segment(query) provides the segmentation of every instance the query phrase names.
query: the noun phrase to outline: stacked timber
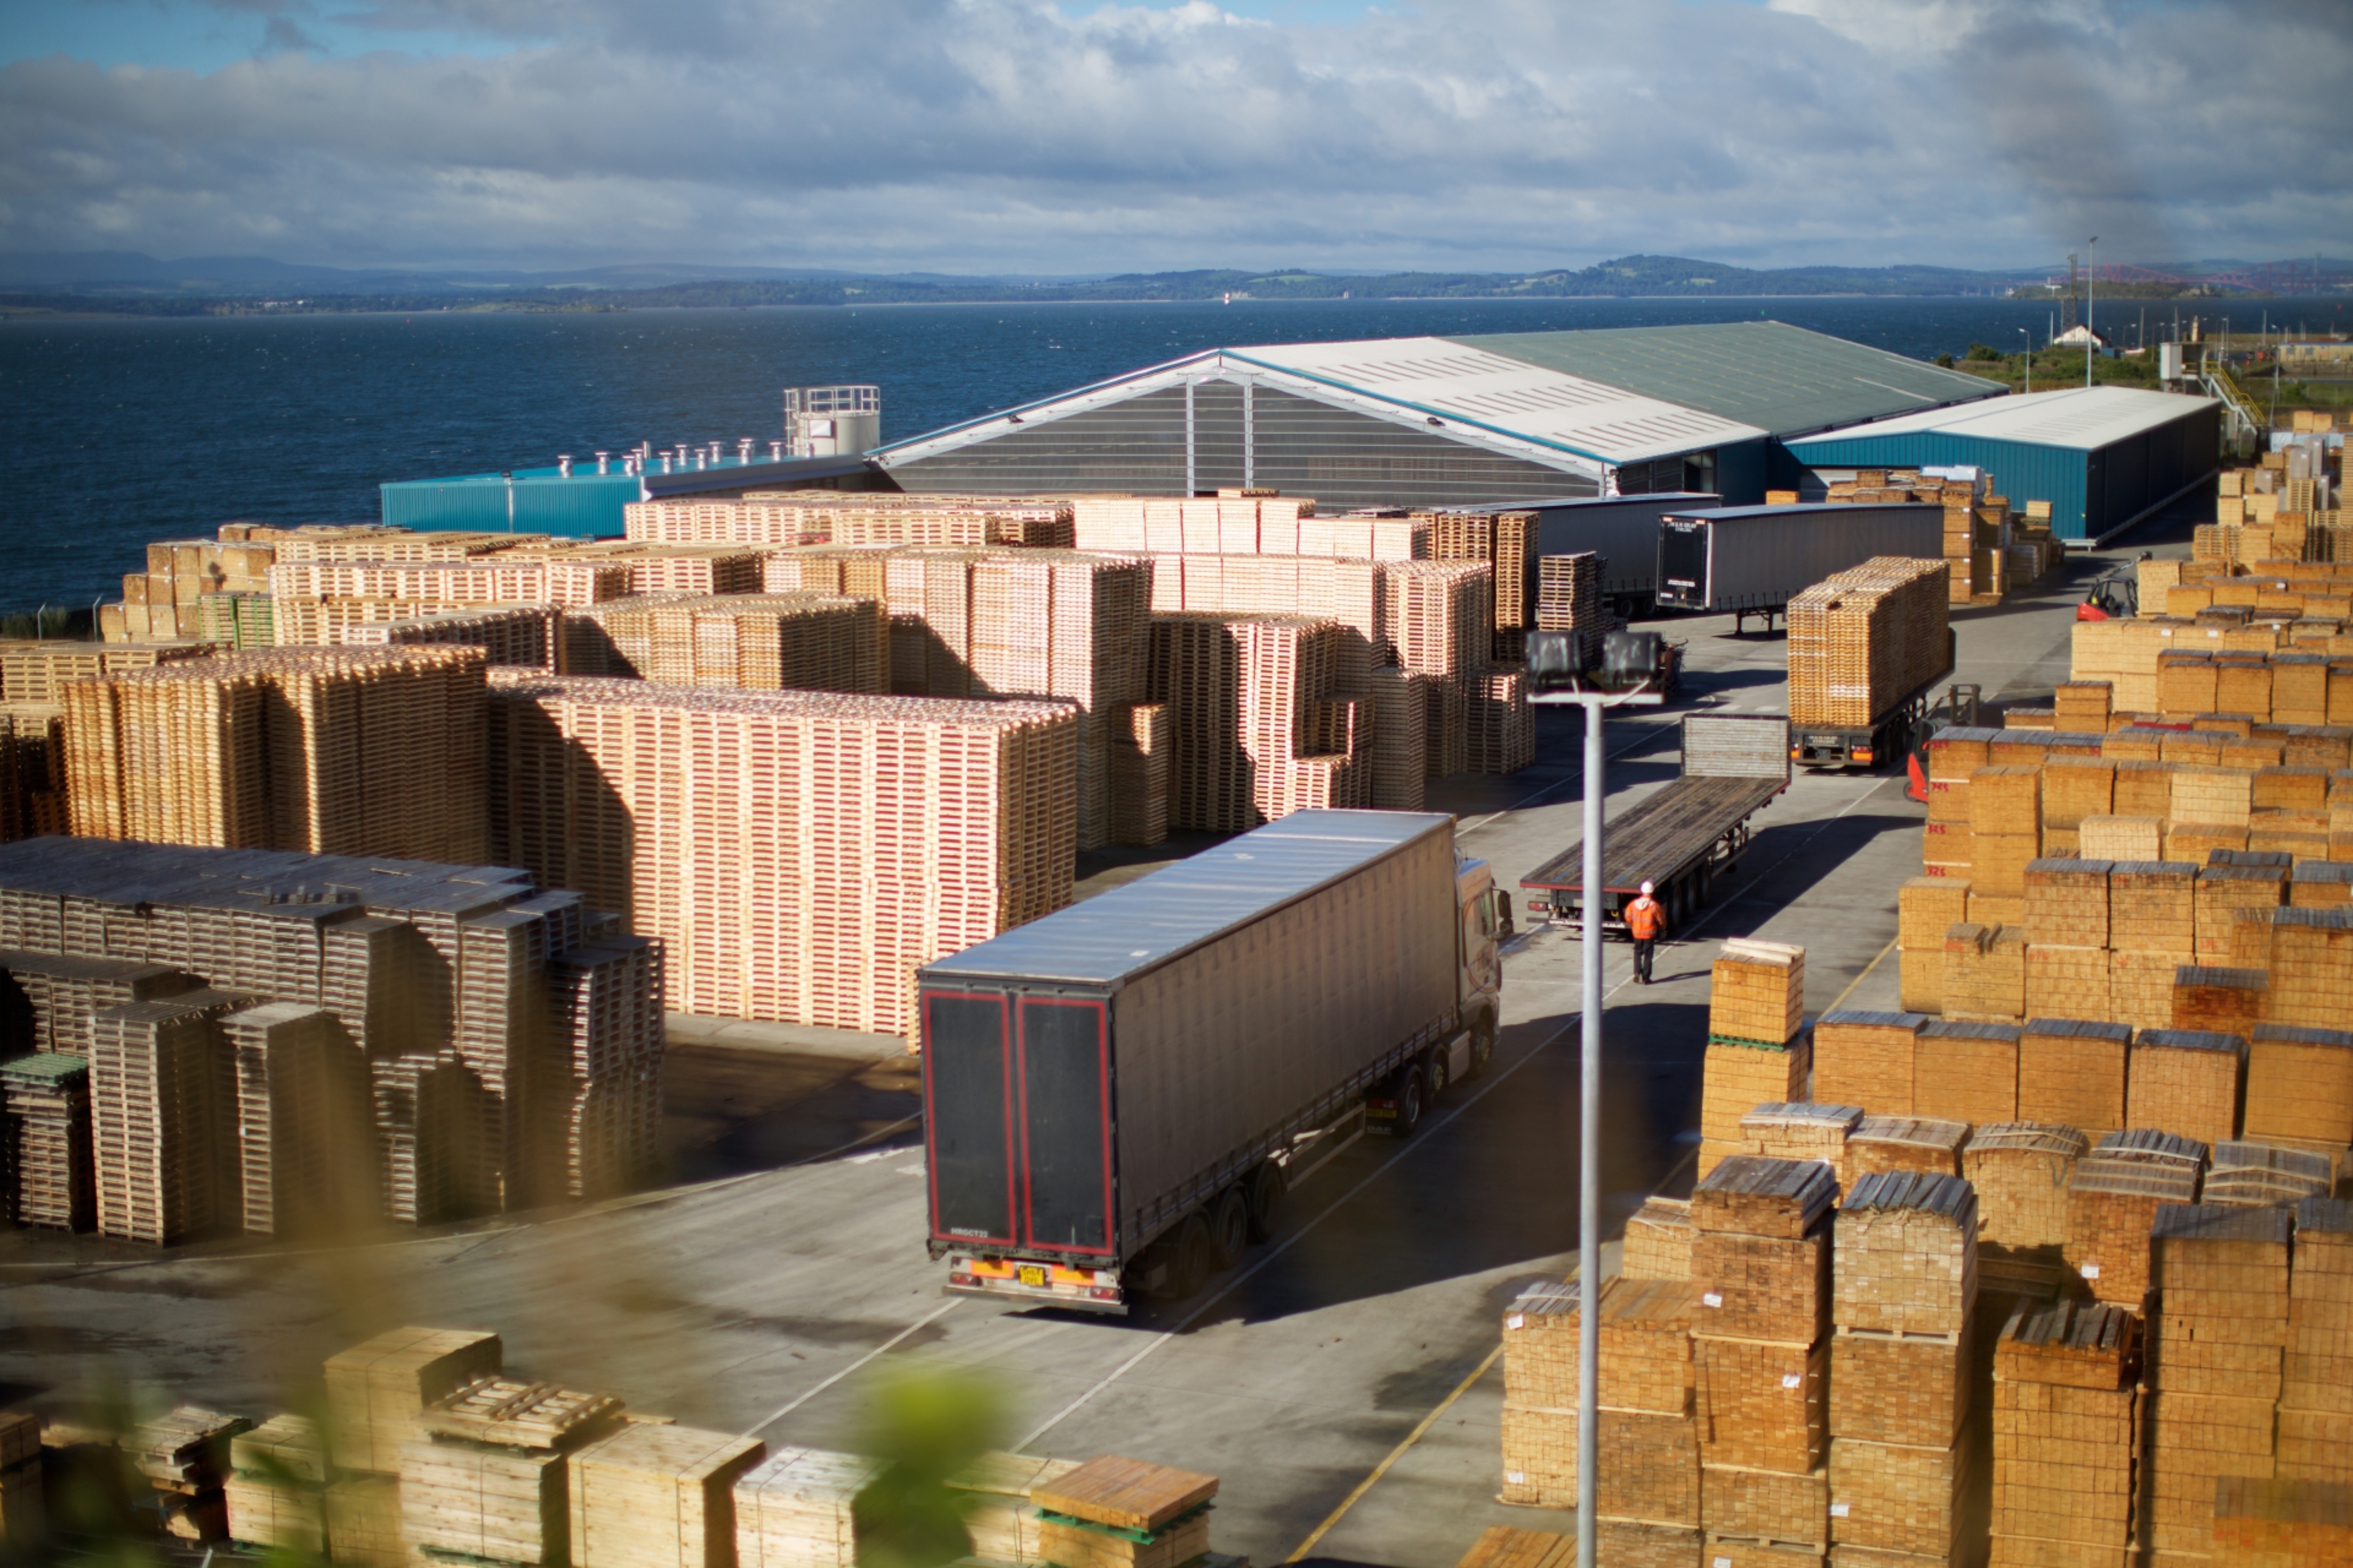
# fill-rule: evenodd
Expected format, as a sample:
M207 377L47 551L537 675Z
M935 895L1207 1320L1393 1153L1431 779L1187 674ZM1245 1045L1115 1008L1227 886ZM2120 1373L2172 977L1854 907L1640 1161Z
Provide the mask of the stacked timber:
M1968 794L1972 897L2020 901L2021 918L2028 864L2039 858L2042 827L2040 778L2036 768L2013 764L1982 766L1972 773Z
M2342 1152L2353 1143L2353 1032L2265 1023L2254 1026L2247 1053L2243 1130L2248 1138L2297 1148Z
M2209 1551L2218 1478L2269 1479L2274 1474L2275 1406L2281 1394L2289 1319L2292 1215L2284 1209L2182 1205L2160 1207L2151 1226L2153 1304L2147 1357L2140 1544L2161 1553Z
M1828 1393L1831 1216L1839 1194L1833 1167L1819 1161L1785 1161L1742 1154L1726 1158L1696 1185L1692 1201L1695 1361L1699 1370L1701 1521L1715 1552L1787 1549L1819 1558L1830 1545Z
M744 1472L765 1455L762 1439L702 1430L666 1422L632 1422L571 1452L568 1477L569 1550L573 1568L731 1568L735 1561L734 1484Z
M1893 1116L1865 1116L1846 1139L1842 1186L1850 1186L1865 1176L1884 1173L1909 1173L1959 1175L1962 1148L1971 1136L1967 1122Z
M734 1485L735 1562L743 1568L854 1568L860 1557L854 1500L885 1468L881 1462L854 1455L811 1449L788 1448L768 1455L743 1475Z
M2196 1203L2207 1154L2205 1144L2152 1129L2133 1129L2104 1136L2089 1153L2078 1160L2069 1180L2063 1258L2097 1300L2141 1311L2151 1283L2150 1227L2161 1207Z
M224 1487L232 1468L231 1441L252 1426L249 1420L182 1405L161 1416L138 1425L121 1440L124 1458L154 1490L167 1532L187 1540L218 1542L227 1537L227 1518Z
M2215 1568L2329 1568L2353 1560L2353 1489L2341 1484L2285 1479L2268 1480L2232 1477L2218 1482L2213 1512L2212 1559Z
M353 624L343 628L340 639L345 646L416 646L436 644L463 644L482 647L488 664L555 670L563 646L559 627L563 613L553 605L512 605L430 611L400 620Z
M2075 1128L2093 1139L2126 1126L2128 1056L2132 1031L2125 1025L2068 1016L2036 1016L2028 1019L2020 1039L2017 1118L2021 1121Z
M314 1424L300 1415L280 1415L230 1439L231 1471L225 1485L228 1533L235 1541L259 1547L282 1547L323 1555L327 1550L325 1489L329 1473L325 1446Z
M338 1564L357 1564L361 1568L411 1568L415 1561L406 1543L401 1520L400 1481L396 1475L349 1474L328 1482L324 1493L324 1513L332 1562Z
M1832 1010L1820 1016L1812 1030L1814 1091L1827 1101L1857 1105L1879 1116L1913 1117L1916 1036L1930 1020L1924 1014Z
M1174 772L1174 717L1167 704L1138 702L1118 710L1112 721L1109 749L1110 838L1126 846L1149 847L1165 842L1169 830L1170 795ZM1383 798L1384 779L1377 772L1372 784L1373 805L1388 808L1390 803ZM1413 773L1412 806L1397 809L1419 809L1421 774Z
M1155 615L1152 627L1151 692L1169 709L1172 744L1169 819L1173 828L1238 832L1304 808L1368 805L1373 777L1368 703L1345 695L1345 630L1338 621L1281 616L1187 615Z
M2106 1017L2108 1005L2109 862L2085 859L2039 858L2030 861L2025 870L2024 915L2024 1013L2032 1017L2097 1020ZM2046 803L2052 788L2050 769L2044 772Z
M1899 954L1901 1005L1915 1016L1940 1012L1943 1005L1944 935L1953 926L1966 921L1970 886L1967 878L1932 875L1907 879L1899 890ZM1965 813L1967 779L1959 781L1959 791L1934 792L1930 795L1931 826L1951 826L1933 815L1957 799ZM1965 837L1968 820L1964 815L1957 823Z
M1758 1103L1803 1101L1812 1057L1810 1036L1803 1029L1803 947L1736 938L1726 942L1711 969L1710 1016L1704 1079L1700 1173L1704 1177L1720 1159L1745 1149L1740 1121Z
M1993 1376L1991 1568L2042 1568L2051 1563L2126 1566L2133 1532L2139 1429L2137 1406L2142 1352L2140 1319L2113 1305L2063 1301L2018 1309L2004 1327L1995 1352Z
M1836 1224L1830 1460L1831 1538L1835 1546L1945 1561L1964 1553L1975 1523L1969 1490L1979 1482L1978 1455L1962 1425L1970 1408L1971 1331L1977 1302L1977 1198L1968 1183L1950 1175L1890 1173L1865 1177L1846 1194Z
M11 707L0 710L0 843L67 831L69 815L63 712L53 705Z
M418 1436L421 1413L458 1390L501 1371L503 1345L495 1332L405 1327L388 1331L330 1357L324 1364L324 1387L330 1424L328 1437L333 1464L341 1470L396 1473L400 1446Z
M2312 1197L2297 1205L2290 1279L2289 1325L2278 1414L2277 1473L2281 1479L2353 1485L2353 1203Z
M1741 1119L1743 1152L1775 1160L1820 1161L1830 1165L1844 1184L1847 1173L1845 1152L1847 1141L1863 1116L1860 1106L1819 1104L1805 1102L1767 1102L1759 1104Z
M2082 1132L2065 1125L2014 1122L1981 1126L1972 1133L1961 1154L1962 1171L1978 1194L1981 1221L1979 1239L1985 1257L2009 1264L2047 1268L2061 1263L2067 1232L2068 1195L2075 1167L2089 1145Z
M1031 1497L1040 1514L1040 1547L1049 1560L1066 1568L1179 1568L1209 1552L1209 1513L1219 1485L1214 1477L1106 1454L1032 1487Z
M2209 1145L2237 1137L2247 1042L2237 1035L2176 1029L2141 1029L2133 1041L2128 1069L2126 1122L2129 1126L2160 1128Z
M1693 1243L1696 1233L1691 1218L1690 1200L1651 1195L1628 1221L1622 1237L1620 1277L1632 1279L1690 1280Z
M1912 1113L1981 1125L2016 1121L2021 1027L2016 1023L1993 1019L1966 1020L1949 1017L1925 1024L1916 1039Z
M238 1205L230 1184L235 1173L233 1152L220 1132L227 1119L219 1070L228 1053L218 1020L249 999L208 988L161 1001L133 1003L100 1011L91 1018L92 1154L97 1175L96 1228L109 1237L167 1247L237 1226Z
M2336 1163L2328 1153L2247 1141L2229 1141L2213 1144L2200 1194L2201 1204L2227 1206L2295 1206L2306 1197L2330 1197L2336 1184Z
M1868 728L1952 665L1947 626L1948 568L1944 563L1878 556L1806 589L1790 599L1787 610L1789 712L1793 724Z
M72 831L80 837L215 847L397 857L470 865L487 858L483 751L484 658L479 647L276 648L70 682L64 689Z
M1589 668L1599 661L1601 637L1609 627L1599 591L1606 562L1597 553L1588 552L1567 554L1549 554L1539 557L1539 586L1535 625L1540 629L1568 634L1575 639L1575 656L1578 668Z
M1007 1453L988 1453L946 1481L949 1488L961 1495L974 1556L985 1562L1026 1566L1045 1563L1038 1510L1030 1497L1036 1486L1055 1480L1077 1468L1077 1462Z
M1458 1563L1455 1568L1576 1568L1577 1551L1576 1538L1556 1533L1521 1530L1504 1526L1490 1526Z
M215 628L220 603L227 599L232 607L248 600L268 606L269 573L275 557L275 546L269 538L248 538L234 524L225 525L216 540L195 539L155 542L146 547L145 571L122 577L122 600L100 607L100 633L105 642L139 644L203 637Z
M96 1226L96 1195L89 1064L86 1056L46 1050L0 1063L0 1135L8 1141L7 1189L0 1194L0 1212L16 1225L79 1232Z
M1606 1281L1600 1292L1597 1446L1600 1467L1597 1482L1599 1517L1688 1531L1698 1527L1699 1430L1694 1421L1694 1289L1687 1281L1619 1279ZM1524 1290L1504 1313L1504 1501L1573 1508L1577 1494L1578 1338L1583 1292L1577 1280Z
M428 1405L417 1418L420 1435L399 1445L403 1530L410 1545L427 1553L554 1568L571 1560L570 1468L574 1452L600 1439L620 1422L621 1403L612 1397L492 1376L469 1384Z
M537 679L501 673L491 696L493 753L504 787L492 805L493 841L501 858L625 915L635 931L661 941L672 1008L704 1015L906 1033L914 969L1067 903L1075 847L1075 711L1060 701L977 701L674 688L625 680ZM769 813L769 830L745 830L758 812Z

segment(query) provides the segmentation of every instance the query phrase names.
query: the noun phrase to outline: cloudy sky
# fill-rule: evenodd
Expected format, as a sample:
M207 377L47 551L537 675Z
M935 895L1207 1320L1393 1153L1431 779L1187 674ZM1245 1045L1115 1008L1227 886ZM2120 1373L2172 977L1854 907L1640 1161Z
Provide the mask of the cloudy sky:
M2353 6L2345 0L1238 0L1138 5L1041 0L5 0L0 6L0 250L130 249L167 257L241 253L335 265L580 265L649 261L1055 273L1202 266L1506 268L1576 266L1635 250L1770 263L2045 265L2096 233L2103 261L2353 253Z

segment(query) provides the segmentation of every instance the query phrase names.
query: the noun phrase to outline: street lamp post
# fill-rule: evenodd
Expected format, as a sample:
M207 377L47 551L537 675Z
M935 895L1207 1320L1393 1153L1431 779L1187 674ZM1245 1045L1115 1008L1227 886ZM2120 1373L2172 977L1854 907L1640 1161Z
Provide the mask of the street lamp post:
M2097 237L2091 237L2087 243L2087 260L2084 328L2086 335L2085 387L2090 388L2094 383L2094 359L2096 339L2094 319L2094 303L2096 274L2095 249Z
M2025 381L2023 390L2027 395L2031 393L2031 360L2032 351L2031 329L2024 327L2017 329L2028 340L2023 359Z
M1598 1365L1600 1274L1600 1110L1603 1050L1603 960L1602 884L1606 755L1603 745L1604 710L1623 705L1658 706L1664 698L1648 678L1622 690L1588 684L1582 674L1565 668L1566 660L1555 665L1567 687L1531 691L1531 703L1582 706L1585 710L1582 868L1578 1220L1578 1391L1577 1534L1579 1563L1595 1564L1598 1498ZM1532 645L1529 662L1532 671L1548 662L1544 652ZM1531 633L1532 638L1564 635Z

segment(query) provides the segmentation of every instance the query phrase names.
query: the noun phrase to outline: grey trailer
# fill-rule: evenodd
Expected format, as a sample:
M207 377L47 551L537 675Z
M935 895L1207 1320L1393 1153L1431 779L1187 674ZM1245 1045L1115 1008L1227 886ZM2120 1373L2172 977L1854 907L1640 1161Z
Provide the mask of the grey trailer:
M1943 509L1936 504L1810 504L1725 508L1710 511L1670 510L1662 518L1659 534L1657 603L1663 608L1736 615L1736 631L1751 614L1764 617L1768 627L1795 595L1830 576L1877 556L1943 559Z
M932 1256L950 1258L949 1289L1101 1311L1124 1311L1129 1287L1155 1288L1128 1267L1164 1236L1181 1242L1169 1275L1198 1284L1194 1250L1226 1255L1262 1225L1265 1191L1281 1192L1282 1156L1300 1140L1410 1080L1416 1104L1443 1083L1427 1074L1475 1069L1492 1046L1500 970L1493 951L1499 902L1483 863L1458 862L1450 815L1309 810L1288 816L1125 885L927 964L919 972ZM1458 1036L1486 1047L1452 1052Z
M1532 511L1538 514L1536 550L1537 556L1595 552L1606 560L1600 590L1603 596L1617 601L1621 614L1640 613L1655 590L1661 518L1669 511L1693 513L1720 509L1721 498L1704 492L1679 491L1622 497L1556 499L1461 509L1469 511Z

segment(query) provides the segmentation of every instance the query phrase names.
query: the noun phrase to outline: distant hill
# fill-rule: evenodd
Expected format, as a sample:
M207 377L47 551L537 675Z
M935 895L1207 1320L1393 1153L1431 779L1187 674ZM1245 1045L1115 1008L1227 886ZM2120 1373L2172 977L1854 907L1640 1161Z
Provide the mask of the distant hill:
M194 258L165 261L137 252L0 253L0 310L174 315L290 311L468 310L560 310L900 302L1376 299L1662 297L1721 298L1811 296L1951 297L2041 290L2051 278L2047 267L1991 271L1912 265L1874 268L1824 266L1759 269L1673 256L1630 255L1588 267L1521 273L1204 269L1104 276L961 276L656 263L542 272L452 268L356 270L285 263L254 257ZM2269 277L2273 268L2335 289L2353 288L2353 263L2323 258L2291 263L2228 265L2238 277ZM2211 277L2211 263L2176 275Z

